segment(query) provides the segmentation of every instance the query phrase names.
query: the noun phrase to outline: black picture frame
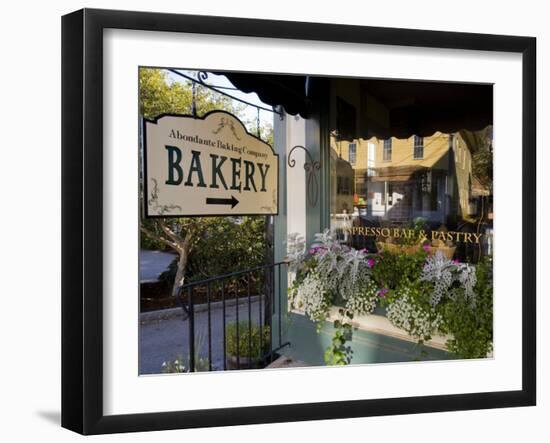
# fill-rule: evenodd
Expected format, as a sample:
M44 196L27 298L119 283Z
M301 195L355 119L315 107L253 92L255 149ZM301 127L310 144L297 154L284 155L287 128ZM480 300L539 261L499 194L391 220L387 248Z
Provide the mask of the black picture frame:
M401 29L204 16L84 9L62 17L62 426L83 434L93 434L324 419L524 406L536 405L536 81L536 38L525 37ZM103 31L108 28L309 40L432 48L444 48L521 53L523 74L522 121L523 246L522 281L522 389L514 391L493 392L299 404L292 404L106 416L103 411L103 344L102 340L103 310L102 290L103 280L102 179L103 95Z

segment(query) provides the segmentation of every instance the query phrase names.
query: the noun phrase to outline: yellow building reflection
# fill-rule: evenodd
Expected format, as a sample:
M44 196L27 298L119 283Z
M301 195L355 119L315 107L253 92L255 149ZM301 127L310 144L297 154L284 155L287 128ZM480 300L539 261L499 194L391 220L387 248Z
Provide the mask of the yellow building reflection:
M417 217L422 217L432 224L446 224L455 225L461 220L473 221L481 216L480 197L490 195L490 190L474 177L471 149L461 134L446 134L438 132L428 137L413 136L407 139L358 139L350 141L339 141L335 136L331 136L331 216L334 228L350 222L352 217L359 217L363 220L390 223L396 226L408 224Z

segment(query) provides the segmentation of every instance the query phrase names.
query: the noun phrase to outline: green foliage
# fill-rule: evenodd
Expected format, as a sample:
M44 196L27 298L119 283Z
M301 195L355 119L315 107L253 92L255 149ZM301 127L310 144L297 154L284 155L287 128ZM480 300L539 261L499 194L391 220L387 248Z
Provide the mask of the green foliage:
M395 290L404 286L409 286L418 282L427 256L427 252L420 248L415 254L397 253L386 251L380 252L375 259L375 264L372 269L372 276L380 288L384 288L389 290L388 294L382 300L390 300Z
M192 86L190 81L180 82L172 81L165 70L154 68L139 68L139 91L140 113L144 118L151 119L165 113L184 114L192 114ZM207 88L197 85L196 90L196 111L199 116L213 110L224 110L237 114L242 113L243 106L235 105L230 98L214 92Z
M259 129L258 124L256 119L241 119L247 128L248 132L261 139L266 142L272 146L274 146L274 135L273 124L261 122Z
M260 359L269 348L271 338L269 326L263 326L261 330L259 326L251 324L249 332L249 323L241 320L238 324L238 339L237 336L237 322L228 323L226 326L226 350L228 355L232 356L236 356L238 351L238 356L256 359Z
M247 216L239 218L227 217L204 218L205 227L195 241L196 246L189 258L189 262L186 269L186 281L197 281L218 275L229 273L261 265L265 260L267 251L265 237L265 217L259 216ZM170 282L174 280L177 266L177 258L170 265L168 269L160 275L159 280Z
M265 262L266 254L266 219L262 216L246 216L241 218L225 217L218 217L211 221L210 229L203 232L198 242L200 246L194 249L188 267L188 275L193 281L257 266Z
M324 356L324 360L327 365L338 365L338 366L350 364L353 357L353 351L350 346L345 344L352 340L352 325L345 321L335 320L333 324L335 331L330 345L326 350Z
M180 83L168 83L167 75L165 71L159 69L149 68L140 68L139 73L139 94L140 114L145 118L150 119L154 118L163 113L168 113L189 114L191 110L192 96L191 89Z
M171 250L168 246L161 241L156 238L153 238L147 235L142 231L140 231L140 248L150 250ZM153 227L154 230L157 231L156 227L156 223L149 223L145 222L149 227ZM144 223L143 219L141 223ZM171 275L175 275L175 272ZM175 265L175 261L173 264Z
M492 263L488 258L477 264L476 269L477 282L475 288L475 305L464 295L464 291L460 289L455 289L454 298L447 303L441 305L441 311L444 321L442 328L442 332L450 333L454 337L447 342L448 350L460 358L485 358L492 349L493 337L493 297L492 274Z
M274 146L274 132L273 125L269 124L267 124L263 126L260 126L260 130L259 137L263 140L265 141L272 146Z
M475 132L461 131L461 134L467 143L469 148L472 153L472 173L479 181L483 185L492 190L493 184L493 144L492 135L493 129L491 125L483 129Z
M434 333L449 334L453 337L446 341L447 350L459 358L485 358L492 348L493 334L493 308L492 263L489 259L479 262L475 268L476 283L473 290L474 298L467 294L464 285L455 284L446 290L446 297L434 307L432 296L434 289L434 283L420 280L426 257L424 253L420 252L414 255L383 253L381 259L373 269L373 276L379 283L384 282L390 290L381 302L389 306L388 317L397 326L406 330L420 342L428 341Z
M492 263L489 257L475 265L450 260L441 255L431 256L421 247L414 254L386 250L377 254L355 255L356 260L368 262L370 277L366 301L387 306L387 318L396 326L406 331L420 343L430 340L434 334L448 334L452 337L446 341L447 349L458 358L485 358L492 349L493 333L493 308ZM316 331L320 331L322 322L328 318L331 306L340 305L340 319L334 322L335 334L324 356L326 364L347 364L351 362L353 352L346 342L351 340L352 327L350 322L354 314L363 315L371 312L370 306L363 312L359 312L360 298L349 304L350 299L343 298L338 282L349 280L350 276L345 272L336 272L331 276L332 269L340 269L340 256L341 246L337 244L324 245L307 250L304 246L294 245L289 242L289 257L296 276L289 289L289 294L292 305L303 308L307 316L318 325ZM312 305L320 307L321 315L312 315L316 310L308 310L304 298ZM323 260L330 266L319 276ZM311 284L312 279L322 280L322 285ZM438 297L434 298L433 293L438 292ZM344 249L346 257L350 253Z

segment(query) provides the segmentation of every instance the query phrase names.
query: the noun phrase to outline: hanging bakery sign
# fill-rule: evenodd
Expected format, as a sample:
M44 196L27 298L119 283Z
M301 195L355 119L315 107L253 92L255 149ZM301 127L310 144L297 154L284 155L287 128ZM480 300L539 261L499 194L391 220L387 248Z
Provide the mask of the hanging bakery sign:
M176 217L193 216L278 214L278 156L267 143L247 132L242 122L235 116L224 111L213 111L200 118L189 116L163 115L152 121L146 120L144 124L144 191L146 197L146 217Z

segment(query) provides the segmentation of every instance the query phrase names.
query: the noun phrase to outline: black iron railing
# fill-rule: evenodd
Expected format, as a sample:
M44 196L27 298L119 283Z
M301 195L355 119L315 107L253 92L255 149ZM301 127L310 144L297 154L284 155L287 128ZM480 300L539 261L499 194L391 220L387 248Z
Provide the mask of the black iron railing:
M180 289L178 299L186 315L184 317L188 324L188 366L190 372L265 367L276 358L280 350L289 345L289 341L283 342L283 319L282 312L287 306L283 306L282 297L286 297L286 274L285 261L255 267L186 284Z

